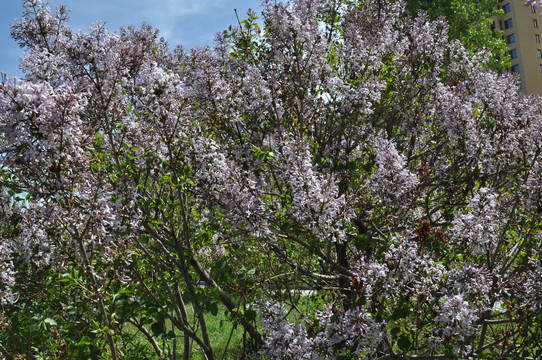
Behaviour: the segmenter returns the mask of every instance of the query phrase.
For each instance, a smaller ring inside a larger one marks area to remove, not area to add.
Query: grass
[[[245,349],[243,342],[244,329],[240,324],[234,329],[232,322],[228,316],[228,312],[224,305],[220,304],[216,317],[209,313],[205,314],[207,328],[210,341],[216,360],[237,360],[246,358]],[[132,349],[135,342],[141,345],[134,351],[134,355],[127,355],[127,358],[133,358],[137,353],[137,359],[146,360],[158,360],[150,344],[142,333],[138,331],[136,327],[128,323],[124,328],[124,332],[133,335],[131,345]],[[309,313],[314,312],[315,308],[321,308],[322,299],[317,295],[310,296],[297,296],[293,299],[296,303],[297,309],[304,313]],[[190,359],[199,360],[205,359],[203,352],[197,343],[192,340],[191,345],[192,349]],[[177,358],[182,360],[184,342],[184,338],[181,332],[177,331],[178,335],[176,339],[177,346],[176,347]],[[288,313],[288,319],[292,320],[299,315],[295,310]],[[188,316],[190,319],[193,315],[193,308],[187,307]],[[171,330],[171,323],[166,319],[166,328]],[[161,350],[166,354],[167,348]],[[201,331],[198,329],[198,335],[201,336]],[[157,342],[161,339],[156,338]]]
[[[226,308],[222,305],[219,309],[217,316],[207,315],[206,318],[206,323],[211,345],[217,359],[232,360],[237,360],[243,358],[243,329],[240,325],[234,329],[232,324],[227,318],[225,314]],[[192,355],[194,359],[205,359],[203,352],[198,346],[197,344],[194,344]],[[197,334],[202,334],[199,330]],[[224,355],[224,349],[226,350]]]
[[[216,360],[238,360],[243,358],[243,329],[240,325],[233,329],[233,325],[226,315],[227,312],[225,307],[220,305],[216,317],[209,313],[205,315],[208,333]],[[145,336],[134,325],[128,324],[124,327],[123,332],[131,335],[130,348],[136,348],[137,358],[143,360],[157,360],[159,359]],[[203,352],[199,346],[192,339],[191,344],[192,349],[190,359],[198,360],[205,359]],[[181,332],[177,331],[178,335],[176,338],[176,353],[178,359],[182,359],[184,342],[184,338]],[[192,308],[187,308],[189,319],[193,314]],[[171,330],[171,324],[169,320],[166,320],[166,328]],[[168,347],[161,348],[165,355],[168,351]],[[124,354],[129,358],[133,358],[134,354]],[[155,337],[156,342],[160,345],[159,337]],[[201,330],[198,330],[198,335],[201,336]],[[169,345],[169,351],[171,351],[171,342]],[[134,346],[137,342],[138,346]]]

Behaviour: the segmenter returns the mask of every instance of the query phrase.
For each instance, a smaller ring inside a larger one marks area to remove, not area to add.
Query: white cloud
[[[215,33],[224,30],[227,26],[236,22],[234,8],[238,9],[240,17],[244,14],[248,8],[258,9],[260,0],[90,0],[86,1],[76,0],[51,0],[50,3],[52,8],[64,3],[71,12],[72,22],[71,26],[76,31],[86,31],[89,24],[101,19],[111,31],[116,31],[121,25],[139,25],[144,21],[160,30],[160,34],[172,45],[182,44],[188,47],[212,44]]]

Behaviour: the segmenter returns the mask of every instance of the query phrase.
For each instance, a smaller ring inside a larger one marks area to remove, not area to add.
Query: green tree
[[[481,49],[487,49],[491,51],[491,60],[489,63],[491,67],[497,70],[502,70],[509,67],[509,62],[508,49],[502,37],[502,32],[497,29],[492,29],[493,22],[492,17],[499,14],[500,10],[496,10],[497,0],[407,0],[407,6],[409,13],[413,15],[420,11],[426,11],[432,21],[442,16],[445,17],[449,25],[449,36],[453,39],[459,39],[470,52],[475,52]]]

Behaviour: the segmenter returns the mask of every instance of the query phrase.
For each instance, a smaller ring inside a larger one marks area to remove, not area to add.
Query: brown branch
[[[207,283],[214,287],[219,293],[219,297],[228,310],[232,312],[236,309],[238,309],[238,305],[234,302],[202,267],[196,259],[191,259],[191,264],[194,269],[203,280]],[[251,336],[256,342],[261,347],[264,343],[262,336],[256,328],[242,316],[238,318],[238,319],[243,327]]]
[[[149,333],[147,329],[143,326],[135,319],[130,319],[130,317],[127,321],[136,327],[147,339],[151,344],[154,349],[155,353],[157,354],[159,358],[162,358],[162,352],[159,347],[152,335]]]

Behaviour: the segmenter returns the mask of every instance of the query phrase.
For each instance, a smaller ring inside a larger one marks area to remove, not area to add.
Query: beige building
[[[511,72],[519,73],[521,80],[520,87],[527,93],[537,93],[542,95],[542,18],[539,14],[542,10],[524,6],[525,0],[506,0],[498,2],[498,8],[503,10],[504,14],[496,17],[494,25],[497,29],[501,29],[504,33],[505,40],[510,50],[511,62]]]

